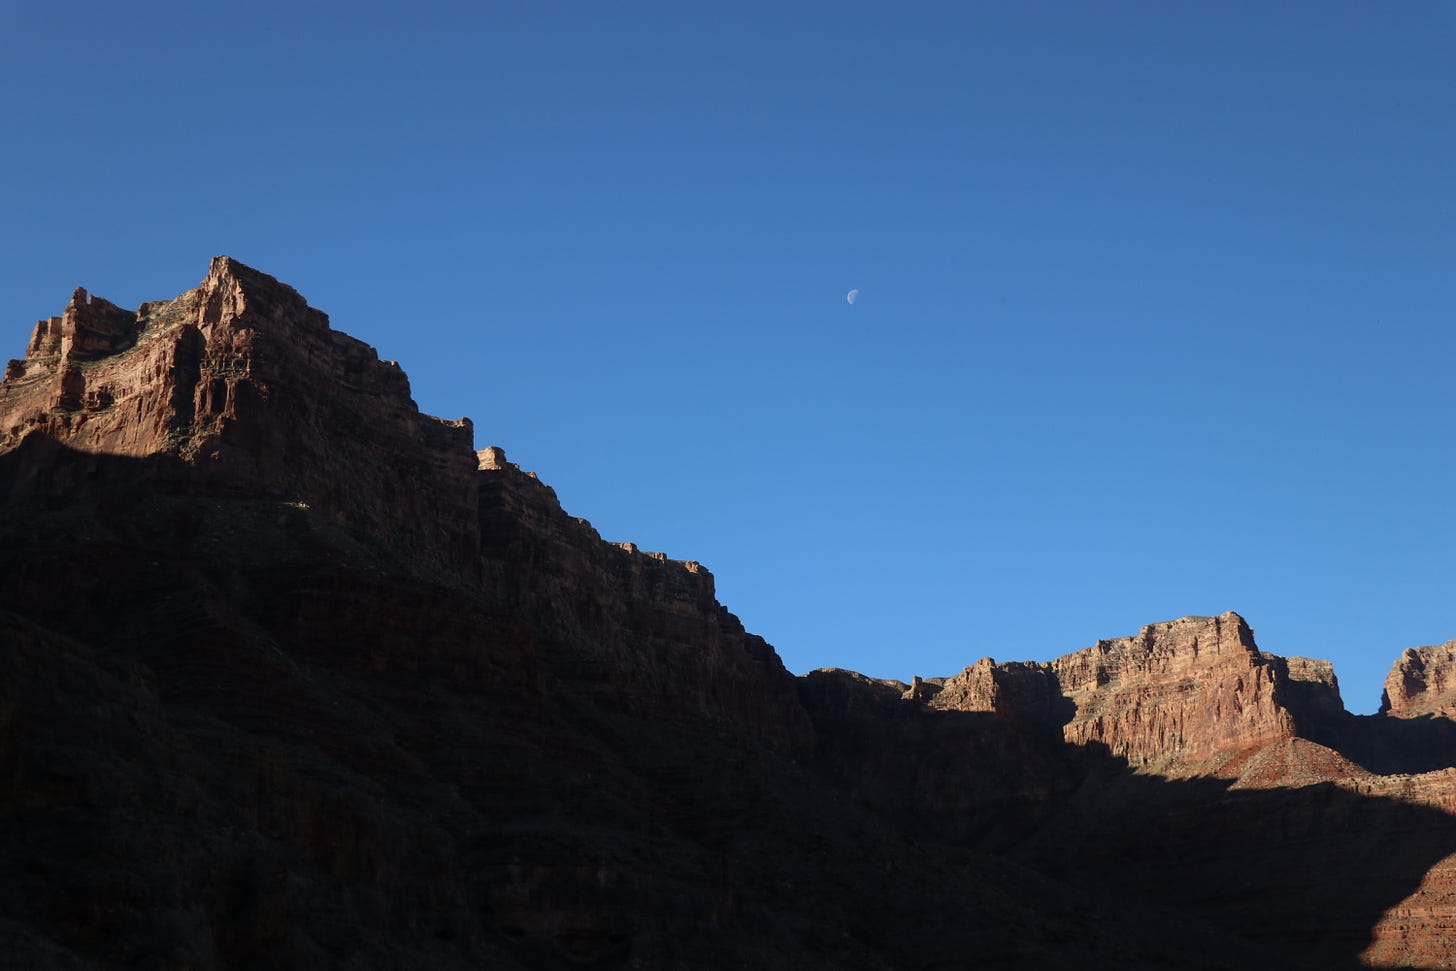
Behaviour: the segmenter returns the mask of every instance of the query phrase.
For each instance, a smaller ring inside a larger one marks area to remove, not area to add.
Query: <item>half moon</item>
[[[851,305],[855,303],[860,292],[859,289],[852,289],[847,292],[846,299],[847,303]]]

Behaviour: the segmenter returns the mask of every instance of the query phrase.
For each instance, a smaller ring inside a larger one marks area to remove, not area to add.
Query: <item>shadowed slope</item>
[[[603,687],[603,664],[582,664],[595,646],[558,639],[460,589],[421,576],[391,553],[315,512],[272,500],[164,495],[149,486],[5,520],[0,535],[0,605],[30,613],[46,626],[7,612],[0,627],[9,693],[1,699],[0,867],[15,877],[0,900],[14,946],[86,967],[137,963],[163,967],[877,967],[1056,966],[1154,967],[1169,953],[1190,967],[1233,967],[1230,941],[1217,931],[1161,910],[1142,928],[1133,915],[1011,861],[949,844],[922,843],[839,796],[813,769],[730,727]],[[78,589],[95,608],[75,610]]]

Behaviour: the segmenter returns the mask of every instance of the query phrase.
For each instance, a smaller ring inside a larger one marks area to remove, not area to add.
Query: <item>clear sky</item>
[[[129,307],[193,287],[222,252],[281,278],[408,372],[423,410],[476,421],[478,447],[497,443],[604,534],[712,568],[723,600],[798,673],[831,664],[885,677],[948,675],[981,658],[1042,660],[1179,615],[1240,611],[1268,651],[1333,659],[1351,710],[1374,710],[1384,674],[1403,648],[1456,638],[1456,395],[1456,5],[1449,2],[881,2],[69,3],[7,0],[0,10],[0,355],[20,356],[34,320],[59,312],[76,284]]]

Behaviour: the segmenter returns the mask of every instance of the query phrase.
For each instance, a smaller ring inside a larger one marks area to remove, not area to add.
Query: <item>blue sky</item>
[[[1300,3],[480,3],[0,4],[0,322],[17,357],[35,319],[58,312],[76,284],[129,306],[195,286],[212,255],[225,252],[293,284],[335,322],[404,366],[425,411],[475,420],[479,447],[498,443],[608,537],[704,562],[718,576],[720,598],[800,672],[830,664],[895,678],[951,674],[980,658],[1045,659],[1179,615],[1242,612],[1266,650],[1332,659],[1351,710],[1374,710],[1383,676],[1402,648],[1456,638],[1452,363],[1456,363],[1456,6],[1445,2],[1361,3]]]

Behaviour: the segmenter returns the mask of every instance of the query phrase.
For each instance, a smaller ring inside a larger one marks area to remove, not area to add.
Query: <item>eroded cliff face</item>
[[[348,527],[363,529],[430,568],[457,572],[470,569],[478,540],[472,427],[467,419],[450,422],[422,414],[411,399],[408,379],[395,363],[381,361],[371,347],[330,327],[326,315],[310,307],[295,290],[228,257],[216,257],[201,285],[171,300],[143,304],[134,314],[78,289],[60,317],[38,322],[23,360],[11,361],[0,389],[0,450],[28,445],[47,454],[19,468],[20,480],[8,483],[11,501],[40,496],[49,501],[118,486],[120,478],[185,481],[195,487],[307,504]],[[66,461],[65,452],[146,460],[101,464]]]
[[[1412,648],[1404,652],[1394,665],[1385,682],[1381,713],[1400,718],[1410,718],[1428,715],[1456,716],[1456,639],[1441,645]]]
[[[1313,737],[1314,729],[1345,715],[1331,665],[1307,658],[1282,658],[1259,651],[1248,623],[1235,613],[1214,617],[1191,617],[1145,626],[1136,636],[1106,640],[1046,663],[980,661],[953,677],[924,679],[917,690],[934,709],[991,712],[1021,724],[1055,732],[1070,746],[1095,750],[1169,777],[1212,775],[1239,779],[1249,755],[1297,736]]]

